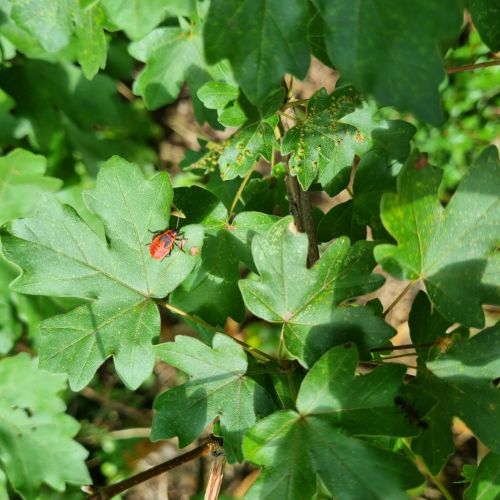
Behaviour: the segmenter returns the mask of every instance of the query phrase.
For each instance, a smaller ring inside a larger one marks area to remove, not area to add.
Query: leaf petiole
[[[384,319],[394,308],[406,294],[414,284],[413,280],[412,283],[411,281],[388,307],[384,313],[383,315]]]
[[[418,467],[422,469],[425,474],[429,476],[446,500],[453,500],[453,497],[438,477],[432,474],[421,456],[415,454],[411,448],[410,442],[407,438],[403,438],[403,442],[410,457]]]
[[[269,361],[276,362],[276,359],[269,355],[253,347],[246,343],[207,323],[202,319],[190,314],[185,311],[162,300],[156,300],[157,304],[176,314],[189,320],[201,326],[211,332],[216,333],[221,333],[230,337],[256,358],[260,358],[260,361]]]
[[[238,190],[232,202],[230,209],[228,213],[227,220],[229,222],[231,218],[235,208],[237,204],[240,199],[244,189],[250,178],[254,170],[256,163],[255,163],[249,171],[248,171],[240,185]],[[274,149],[273,151],[273,157],[274,155]]]

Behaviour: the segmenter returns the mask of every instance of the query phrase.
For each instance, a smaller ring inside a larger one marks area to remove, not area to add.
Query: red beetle
[[[155,235],[149,245],[149,249],[151,257],[156,260],[161,260],[170,255],[173,249],[174,245],[183,251],[183,242],[187,241],[177,229],[166,229],[168,230],[152,233]]]

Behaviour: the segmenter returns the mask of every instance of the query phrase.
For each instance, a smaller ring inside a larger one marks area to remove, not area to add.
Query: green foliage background
[[[246,498],[404,498],[421,495],[433,484],[444,495],[463,494],[465,498],[497,498],[500,448],[500,328],[496,322],[500,300],[500,163],[498,157],[500,93],[500,8],[489,0],[400,2],[356,0],[0,0],[0,499],[81,498],[80,485],[113,483],[133,472],[128,456],[138,454],[143,437],[121,441],[116,436],[132,427],[151,427],[151,441],[177,437],[181,448],[213,432],[222,438],[229,463],[248,462],[263,469]],[[395,332],[380,301],[386,277],[410,287],[409,334],[416,365],[395,363],[391,354]],[[438,476],[456,450],[451,431],[456,416],[490,452],[460,471],[469,487],[464,492]],[[316,87],[297,98],[313,57],[340,73],[333,92]],[[148,248],[154,232],[179,226],[182,234],[167,259],[153,260]],[[190,126],[183,129],[174,119],[189,102]],[[493,66],[447,73],[446,69],[494,60]],[[177,136],[181,136],[183,159],[174,158]]]

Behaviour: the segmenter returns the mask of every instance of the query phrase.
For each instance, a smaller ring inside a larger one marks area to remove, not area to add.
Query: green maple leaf
[[[312,96],[307,105],[307,115],[305,119],[287,131],[282,141],[281,148],[283,154],[293,153],[289,162],[290,169],[297,177],[303,189],[307,189],[317,179],[329,193],[336,192],[342,189],[349,179],[353,158],[356,153],[360,153],[367,149],[369,137],[357,127],[340,120],[353,113],[357,107],[361,106],[361,97],[351,86],[341,88],[328,95],[325,89],[321,89]],[[342,186],[337,188],[339,181]]]
[[[106,40],[103,27],[106,21],[106,16],[103,7],[98,3],[92,3],[84,7],[76,7],[73,15],[75,26],[75,32],[78,42],[78,60],[82,68],[84,74],[88,79],[92,79],[99,70],[104,68],[106,64],[107,54],[107,49]]]
[[[433,304],[446,319],[466,325],[480,327],[485,323],[481,303],[500,304],[499,270],[500,260],[498,245],[500,238],[500,201],[497,188],[500,184],[500,165],[496,148],[490,147],[482,153],[464,177],[448,205],[444,209],[437,198],[438,187],[441,179],[441,172],[432,167],[417,168],[414,157],[410,157],[398,179],[398,194],[388,193],[382,197],[381,213],[384,226],[398,241],[400,245],[379,245],[375,250],[375,257],[385,270],[402,279],[423,280]]]
[[[98,74],[89,82],[80,69],[70,64],[51,64],[38,60],[29,60],[21,65],[14,65],[0,69],[0,78],[3,87],[16,101],[15,113],[23,122],[27,122],[25,134],[33,147],[49,155],[54,159],[54,137],[58,137],[62,144],[68,144],[62,149],[63,157],[57,160],[57,166],[64,166],[66,161],[74,163],[74,155],[80,156],[87,169],[96,175],[99,167],[117,151],[130,160],[145,164],[153,161],[152,149],[144,143],[149,134],[151,123],[149,118],[146,114],[123,103],[116,91],[117,82],[105,75]],[[66,147],[71,151],[70,155],[65,151]]]
[[[230,180],[238,177],[244,177],[253,166],[260,156],[264,157],[270,163],[276,141],[272,127],[267,123],[263,121],[243,127],[230,137],[224,144],[224,149],[218,160],[222,180]]]
[[[18,121],[11,113],[15,106],[15,102],[13,98],[0,88],[0,143],[5,144],[12,144],[14,137],[15,131],[18,125]]]
[[[196,101],[196,92],[202,85],[208,81],[220,79],[232,84],[232,78],[226,64],[208,65],[204,58],[201,36],[198,25],[185,30],[179,27],[165,27],[156,29],[148,34],[145,38],[130,45],[129,52],[135,58],[147,64],[134,83],[133,92],[143,97],[148,108],[155,109],[172,102],[177,98],[184,82],[188,81],[193,99]]]
[[[228,221],[228,211],[218,198],[209,191],[196,186],[185,188],[176,188],[174,198],[174,204],[185,213],[187,223],[201,224],[204,228],[206,236],[198,264],[190,275],[175,291],[170,298],[172,304],[201,317],[210,324],[224,326],[229,316],[240,321],[244,313],[244,305],[238,285],[240,274],[239,262],[244,262],[249,268],[254,268],[250,250],[251,240],[255,234],[265,232],[277,218],[256,212],[244,212],[236,216],[230,225]]]
[[[469,487],[464,492],[464,500],[474,500],[479,499],[490,500],[494,500],[500,496],[500,454],[489,452],[481,461],[477,470],[475,470]],[[464,465],[464,471],[467,466],[468,465]]]
[[[355,347],[349,345],[335,347],[320,358],[303,380],[297,398],[297,411],[288,410],[276,412],[260,421],[246,433],[243,446],[245,458],[265,468],[247,496],[251,499],[270,498],[305,499],[313,497],[317,487],[316,474],[322,480],[332,495],[340,499],[361,498],[365,499],[406,498],[405,490],[415,486],[422,480],[415,467],[403,456],[376,447],[368,442],[353,437],[348,434],[375,435],[405,435],[409,429],[394,404],[394,397],[398,394],[405,368],[394,365],[388,365],[378,368],[368,375],[355,377],[354,372],[358,361]]]
[[[16,149],[0,159],[0,226],[13,219],[24,216],[31,212],[44,192],[54,192],[63,184],[61,180],[45,176],[46,166],[46,161],[44,157],[21,149]]]
[[[436,356],[439,352],[439,340],[453,341],[452,337],[445,334],[446,330],[451,326],[451,322],[446,320],[433,308],[428,297],[425,292],[420,291],[415,298],[413,302],[409,317],[409,325],[412,342],[415,346],[424,345],[433,347],[416,347],[416,351],[418,355],[418,366],[425,366],[426,361]]]
[[[25,37],[11,30],[7,34],[14,44],[22,51],[32,55],[33,50],[38,43],[50,55],[67,48],[75,35],[77,42],[78,60],[86,77],[90,79],[97,73],[100,68],[104,68],[106,62],[107,50],[103,26],[106,20],[103,8],[95,3],[84,6],[80,5],[78,0],[70,0],[63,2],[56,0],[13,0],[10,15],[12,20],[20,30],[25,32]]]
[[[313,0],[323,19],[327,52],[332,62],[347,79],[361,91],[372,93],[382,105],[393,105],[403,110],[409,110],[421,118],[438,125],[443,119],[438,90],[438,86],[445,77],[443,62],[439,52],[439,43],[458,37],[463,15],[461,5],[453,0],[446,0],[437,3],[424,0],[416,0],[410,3],[382,0],[375,3],[368,0],[341,0],[335,1]]]
[[[186,311],[194,313],[201,317],[210,324],[224,326],[230,316],[237,321],[242,321],[244,314],[244,306],[238,286],[238,281],[240,277],[238,257],[232,252],[231,243],[231,238],[227,230],[221,230],[207,234],[201,254],[199,265],[173,294],[171,298],[171,303]]]
[[[9,288],[9,284],[16,276],[15,268],[0,256],[0,354],[8,353],[12,348],[14,343],[21,334],[22,330],[22,325],[18,320],[15,310],[14,293]]]
[[[422,433],[412,444],[413,449],[422,456],[433,473],[438,473],[454,449],[451,430],[451,421],[454,416],[459,417],[485,445],[497,453],[500,453],[500,393],[491,382],[500,376],[500,326],[498,324],[479,333],[465,342],[455,344],[444,354],[435,356],[433,360],[427,361],[426,365],[429,371],[417,377],[413,383],[420,392],[434,399],[436,403],[429,414],[430,428]]]
[[[185,227],[186,246],[183,253],[175,247],[171,256],[161,261],[154,260],[149,256],[148,244],[152,238],[149,232],[168,227],[172,190],[167,174],[159,174],[148,181],[137,166],[115,157],[102,167],[98,175],[96,189],[85,194],[85,200],[90,210],[100,217],[110,243],[100,237],[69,207],[63,206],[52,196],[46,197],[34,217],[16,220],[10,228],[11,235],[2,237],[5,256],[22,268],[23,274],[10,286],[16,291],[29,294],[84,298],[89,301],[66,314],[47,319],[41,326],[43,337],[40,353],[41,366],[54,371],[68,372],[72,388],[77,389],[85,386],[105,359],[113,355],[120,378],[131,388],[136,388],[152,371],[155,355],[150,341],[160,333],[160,317],[153,299],[164,297],[173,290],[189,275],[199,257],[189,250],[202,245],[203,231],[199,226]]]
[[[5,354],[11,351],[20,335],[24,333],[29,340],[33,348],[38,351],[41,339],[40,330],[40,323],[46,318],[69,311],[79,305],[79,301],[74,299],[25,295],[15,292],[9,288],[9,284],[16,278],[18,274],[16,267],[12,265],[0,255],[0,353]]]
[[[11,16],[18,26],[37,38],[47,52],[56,52],[69,44],[72,33],[72,20],[68,2],[61,2],[58,0],[13,0],[12,5]]]
[[[30,57],[47,57],[47,52],[38,39],[32,34],[27,31],[15,21],[12,17],[12,8],[13,6],[11,2],[3,2],[0,5],[0,14],[2,17],[2,22],[0,25],[0,32],[7,42],[13,45],[11,49],[11,55],[5,54],[5,58],[8,59],[14,56],[16,51],[22,52],[23,53]]]
[[[329,324],[334,318],[334,306],[344,300],[367,293],[379,287],[383,281],[382,276],[370,274],[374,264],[372,253],[372,245],[367,242],[361,242],[351,247],[347,238],[340,238],[330,246],[310,270],[306,268],[307,252],[307,236],[295,230],[291,217],[286,217],[274,224],[265,235],[255,235],[252,241],[252,254],[260,279],[243,279],[239,284],[247,308],[255,315],[269,322],[282,324],[286,348],[303,363],[308,366],[318,358],[318,352],[315,343],[315,327]],[[349,339],[363,343],[367,339],[363,337]],[[386,341],[387,337],[379,339],[382,344]],[[329,348],[336,341],[332,338]],[[343,336],[341,342],[347,340]]]
[[[146,2],[142,0],[101,0],[101,3],[106,11],[108,18],[117,27],[124,30],[127,35],[133,40],[141,38],[149,33],[167,16],[175,17],[178,16],[187,16],[191,15],[194,9],[195,0],[149,0]]]
[[[265,234],[278,219],[278,217],[259,212],[247,210],[237,214],[228,228],[233,243],[232,247],[234,252],[238,257],[239,261],[243,263],[249,268],[256,271],[251,251],[251,244],[253,237],[257,234]],[[258,203],[261,204],[263,200],[259,197]]]
[[[238,256],[232,251],[232,241],[227,226],[227,220],[228,212],[224,205],[209,191],[196,186],[192,186],[188,188],[176,188],[174,199],[176,207],[182,210],[188,223],[200,224],[204,227],[206,235],[199,262],[187,279],[182,283],[170,297],[171,303],[188,312],[193,313],[201,317],[210,324],[224,326],[229,316],[240,321],[244,313],[244,306],[237,284],[240,277]]]
[[[310,58],[307,40],[307,23],[309,12],[307,4],[301,0],[291,0],[285,3],[279,2],[266,2],[262,0],[215,0],[211,2],[204,30],[204,46],[208,62],[214,63],[223,59],[229,59],[241,88],[251,102],[258,105],[263,103],[272,91],[279,87],[285,72],[291,73],[301,79],[305,77],[309,66]]]
[[[65,404],[59,394],[66,389],[65,377],[48,373],[37,369],[35,361],[24,353],[17,356],[0,360],[0,392],[2,396],[0,400],[0,461],[10,483],[17,492],[27,499],[37,499],[43,483],[58,491],[64,491],[66,483],[81,485],[91,482],[84,462],[88,453],[81,445],[72,439],[80,428],[76,420],[64,413]],[[65,466],[61,466],[63,456]]]
[[[211,81],[213,82],[208,82],[201,87],[197,93],[198,98],[202,101],[205,106],[210,109],[215,109],[221,111],[231,102],[237,99],[239,95],[239,88],[224,82],[219,82]]]
[[[62,182],[58,179],[50,177],[44,175],[46,168],[46,161],[43,157],[21,149],[16,149],[0,159],[0,226],[6,222],[32,213],[35,207],[43,193],[55,191],[60,187]],[[0,258],[0,353],[7,353],[12,347],[14,342],[21,333],[22,327],[17,314],[25,315],[30,308],[23,297],[9,289],[9,284],[16,276],[15,268],[2,258]],[[16,314],[16,306],[21,308]]]
[[[216,417],[220,417],[220,425],[226,453],[229,462],[242,461],[241,443],[244,432],[256,422],[258,416],[267,415],[272,409],[272,403],[265,390],[252,379],[245,375],[248,366],[245,352],[234,340],[224,334],[215,334],[212,349],[196,339],[179,335],[175,341],[157,346],[156,351],[160,358],[189,375],[190,382],[169,390],[157,397],[154,404],[156,410],[152,430],[152,439],[155,440],[178,436],[182,448],[195,440]]]
[[[396,191],[396,180],[397,174],[410,151],[409,142],[416,130],[411,124],[398,120],[393,120],[384,122],[373,121],[370,134],[373,145],[372,149],[363,155],[356,168],[354,180],[352,187],[352,199],[333,207],[321,220],[318,227],[318,236],[322,242],[344,235],[350,236],[351,241],[357,241],[366,237],[366,225],[370,226],[374,240],[381,240],[388,239],[388,235],[382,225],[379,211],[372,208],[380,206],[380,201],[384,192],[391,191]],[[348,120],[349,124],[357,124],[358,120],[354,121],[353,114],[344,118],[343,122]]]
[[[204,84],[197,92],[197,97],[202,101],[204,106],[209,109],[216,109],[219,123],[227,127],[238,127],[244,124],[247,120],[245,113],[237,101],[239,94],[239,88],[233,85],[223,82],[210,81]]]
[[[480,35],[483,42],[494,52],[500,50],[500,6],[495,2],[491,2],[488,0],[469,0],[468,5],[474,24]]]

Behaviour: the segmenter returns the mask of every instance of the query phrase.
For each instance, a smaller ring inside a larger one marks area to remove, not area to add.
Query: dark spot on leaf
[[[418,411],[412,402],[399,395],[394,398],[394,403],[405,415],[409,423],[414,425],[418,427],[423,430],[427,430],[429,426],[424,420],[422,420]]]

